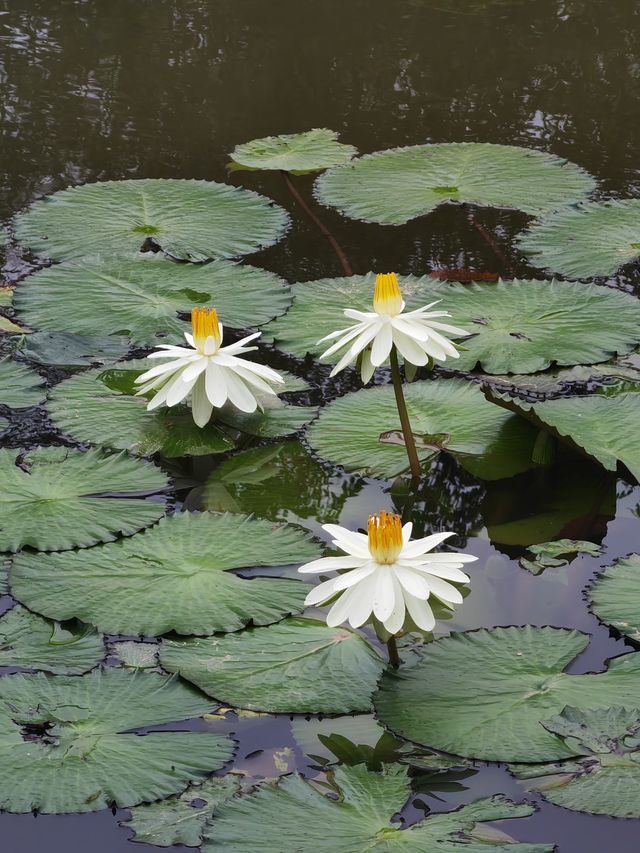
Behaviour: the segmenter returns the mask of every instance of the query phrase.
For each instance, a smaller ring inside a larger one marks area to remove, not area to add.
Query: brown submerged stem
[[[418,456],[409,418],[403,391],[402,379],[399,367],[397,352],[395,345],[391,349],[390,357],[391,371],[396,403],[401,423],[404,440],[412,477],[419,479],[422,474],[422,469]]]
[[[395,636],[391,636],[387,642],[387,646],[389,658],[389,663],[394,669],[398,669],[400,665],[400,660],[398,652],[396,640]]]
[[[493,252],[502,265],[504,271],[509,277],[513,277],[513,267],[509,258],[496,239],[482,224],[477,221],[473,210],[469,207],[465,206],[466,213],[468,221],[477,231],[483,240]]]
[[[289,192],[302,209],[308,218],[318,229],[323,236],[329,242],[339,261],[345,276],[353,276],[353,271],[351,265],[344,251],[336,239],[328,228],[319,218],[315,213],[302,195],[298,190],[286,171],[282,170],[280,171]]]

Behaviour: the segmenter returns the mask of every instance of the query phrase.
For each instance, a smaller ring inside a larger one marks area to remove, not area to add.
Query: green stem
[[[398,669],[400,665],[400,660],[398,652],[396,640],[395,636],[391,636],[387,642],[387,646],[389,658],[389,663],[394,669]]]
[[[404,440],[412,477],[416,478],[420,478],[422,474],[422,469],[418,456],[409,418],[403,391],[402,382],[402,378],[400,372],[396,347],[394,345],[391,350],[390,357],[391,371],[396,403],[401,423]]]

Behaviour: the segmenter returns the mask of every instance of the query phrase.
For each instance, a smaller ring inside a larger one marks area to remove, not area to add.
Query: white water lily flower
[[[441,322],[438,318],[451,317],[448,311],[428,311],[440,299],[414,311],[404,312],[405,305],[396,274],[390,273],[376,275],[372,313],[351,309],[344,309],[345,316],[356,321],[353,326],[333,332],[321,339],[318,343],[340,338],[319,357],[327,358],[347,346],[347,350],[331,372],[331,377],[346,367],[361,355],[361,377],[365,385],[371,378],[375,369],[386,362],[394,345],[406,363],[417,366],[425,366],[431,359],[444,361],[448,358],[459,358],[459,352],[446,335],[460,337],[470,335],[466,330]]]
[[[260,336],[260,332],[254,333],[231,345],[222,348],[223,327],[214,308],[194,308],[192,312],[192,334],[184,333],[189,347],[162,345],[147,357],[151,359],[167,358],[172,360],[152,368],[136,379],[136,384],[142,384],[137,396],[156,389],[156,395],[148,402],[147,409],[152,410],[164,405],[171,407],[190,397],[193,418],[197,426],[203,427],[208,423],[214,407],[220,408],[228,401],[242,412],[251,413],[261,406],[260,395],[277,395],[269,383],[285,384],[282,377],[269,367],[238,357],[258,348],[245,345]]]
[[[354,629],[362,626],[373,614],[392,635],[402,630],[407,612],[417,626],[428,632],[435,627],[435,618],[428,600],[432,595],[449,607],[462,602],[462,594],[449,582],[466,583],[470,578],[459,569],[465,563],[475,561],[477,557],[459,553],[428,553],[454,533],[448,532],[437,533],[414,541],[410,540],[412,523],[402,524],[399,515],[382,512],[369,517],[367,536],[329,523],[322,528],[333,537],[333,544],[348,556],[322,558],[301,566],[298,571],[302,573],[320,573],[336,570],[348,570],[314,588],[306,598],[305,605],[317,605],[326,602],[340,594],[327,615],[327,624],[334,628],[347,620]]]

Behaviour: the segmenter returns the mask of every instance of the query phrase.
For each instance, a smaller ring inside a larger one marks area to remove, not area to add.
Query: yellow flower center
[[[208,337],[213,337],[215,341],[217,351],[221,344],[221,337],[217,312],[215,308],[197,307],[192,310],[191,316],[192,324],[192,331],[195,345],[198,350],[202,351]]]
[[[382,564],[391,564],[396,561],[403,548],[402,529],[402,523],[399,515],[382,511],[377,515],[371,515],[368,520],[368,545],[370,553],[376,562]]]
[[[376,278],[373,305],[375,312],[381,315],[395,316],[402,312],[403,304],[403,300],[397,277],[395,273],[388,273],[384,274],[377,274]]]

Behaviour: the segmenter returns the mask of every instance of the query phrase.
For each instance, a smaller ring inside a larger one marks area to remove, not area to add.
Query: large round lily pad
[[[316,128],[305,132],[260,138],[237,146],[231,154],[233,170],[247,169],[256,170],[281,170],[297,174],[319,171],[330,167],[348,162],[357,152],[353,146],[340,143],[336,132],[325,128]]]
[[[427,462],[443,450],[457,458],[463,466],[478,476],[489,480],[511,476],[533,466],[531,458],[535,437],[533,429],[521,419],[486,401],[477,385],[461,379],[418,381],[405,386],[404,393],[420,460]],[[390,478],[406,470],[408,463],[392,386],[378,386],[351,393],[328,404],[308,430],[307,436],[310,445],[320,456],[351,471],[358,471],[378,477]]]
[[[200,715],[210,710],[210,700],[189,686],[162,675],[109,669],[78,677],[15,674],[0,679],[0,757],[4,768],[0,785],[0,809],[16,812],[38,811],[52,813],[97,811],[111,806],[128,807],[183,791],[189,781],[203,779],[230,760],[233,750],[232,740],[220,734],[184,731],[161,731],[138,735],[134,730]]]
[[[384,660],[361,635],[346,628],[330,628],[324,622],[302,618],[291,618],[265,628],[255,628],[222,637],[201,638],[197,637],[174,641],[166,640],[161,644],[160,659],[163,668],[178,673],[224,704],[260,711],[291,713],[346,713],[371,710],[371,694],[384,667]]]
[[[25,408],[35,405],[42,401],[46,393],[44,383],[39,375],[33,370],[10,359],[2,359],[0,363],[0,405],[18,409]]]
[[[378,774],[361,767],[336,767],[331,780],[340,796],[332,798],[326,797],[326,790],[313,785],[298,774],[282,777],[277,785],[264,783],[251,795],[228,800],[218,808],[205,829],[204,853],[305,853],[368,853],[373,850],[383,853],[400,850],[410,853],[485,853],[487,847],[484,822],[525,817],[533,813],[533,808],[527,804],[517,805],[499,796],[477,801],[450,812],[434,813],[408,827],[392,819],[412,796],[411,783],[406,767],[390,763]],[[508,835],[494,833],[489,848],[496,853],[553,853],[553,844],[520,844]]]
[[[79,618],[110,634],[157,635],[173,630],[183,634],[208,634],[218,631],[235,631],[249,623],[264,625],[303,609],[307,585],[298,580],[274,578],[242,578],[232,573],[233,569],[301,563],[320,556],[320,548],[299,529],[237,514],[182,513],[166,518],[151,530],[139,536],[86,552],[42,555],[23,554],[15,559],[11,573],[11,586],[14,596],[34,610],[56,619]]]
[[[459,359],[447,361],[446,366],[461,370],[473,370],[478,364],[488,373],[526,373],[544,370],[554,362],[560,365],[591,364],[631,350],[640,340],[640,301],[631,295],[607,288],[552,281],[500,281],[495,284],[443,284],[427,277],[399,277],[408,311],[440,299],[435,309],[449,311],[454,324],[472,333],[460,341],[464,348]],[[319,356],[328,346],[317,342],[331,332],[349,325],[343,314],[345,308],[371,310],[375,274],[306,282],[294,287],[295,300],[289,312],[269,325],[268,332],[280,348],[300,357],[308,353]],[[339,361],[342,351],[332,359]],[[602,320],[605,315],[609,318],[605,325]]]
[[[585,710],[621,704],[640,708],[640,654],[632,653],[610,660],[605,672],[570,675],[563,670],[588,644],[588,636],[575,630],[526,626],[489,629],[456,634],[429,644],[415,667],[385,674],[374,702],[378,718],[395,733],[421,744],[463,756],[492,761],[535,762],[564,758],[574,754],[559,740],[539,724],[570,704]]]
[[[191,330],[185,321],[194,305],[214,305],[224,325],[241,329],[262,324],[286,310],[291,300],[288,285],[273,273],[225,260],[199,265],[172,262],[159,254],[139,254],[123,257],[99,256],[45,268],[24,280],[15,291],[14,304],[21,317],[32,327],[49,331],[63,330],[83,335],[106,334],[126,335],[137,345],[152,345],[165,342],[183,343],[183,332]]]
[[[401,225],[414,218],[428,213],[444,202],[470,203],[478,205],[517,209],[535,216],[580,201],[595,188],[595,180],[578,166],[555,156],[525,148],[484,143],[444,143],[397,148],[366,155],[346,165],[334,168],[319,177],[316,183],[316,196],[323,204],[336,207],[349,217],[382,224]]]
[[[627,199],[582,204],[553,213],[532,225],[520,238],[519,247],[534,265],[570,278],[578,279],[613,275],[620,267],[638,259],[640,255],[640,199]]]
[[[62,447],[47,447],[25,452],[0,448],[0,551],[16,551],[26,546],[45,551],[53,551],[88,546],[115,539],[120,534],[129,535],[157,521],[164,513],[164,502],[157,500],[143,500],[142,495],[163,491],[167,486],[167,479],[160,469],[150,463],[130,458],[123,454],[108,455],[98,450],[84,452]]]
[[[594,614],[602,621],[636,642],[640,642],[640,554],[633,554],[619,560],[599,575],[587,591],[587,597]]]
[[[200,180],[166,179],[142,179],[100,182],[68,188],[35,203],[15,218],[15,231],[18,240],[37,254],[57,260],[67,260],[102,253],[106,255],[140,251],[150,239],[165,252],[175,258],[197,262],[212,258],[241,256],[273,244],[282,236],[288,225],[288,214],[268,199],[253,192],[228,185]]]

